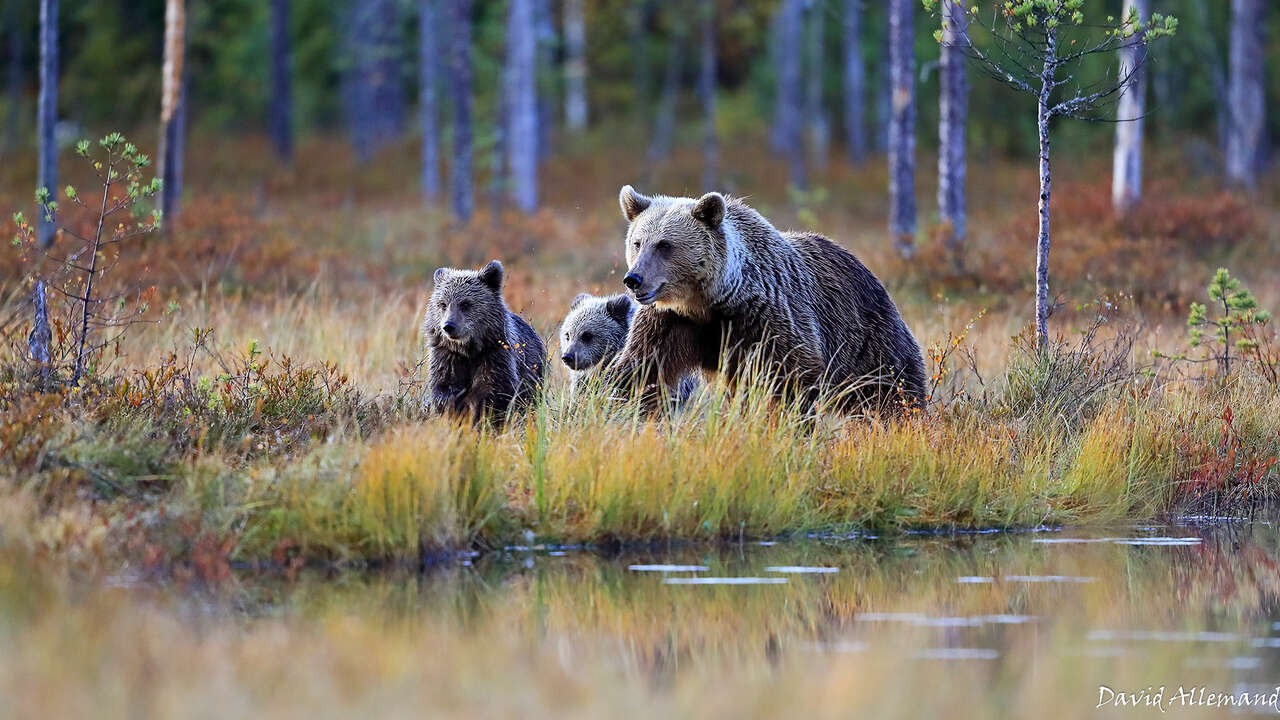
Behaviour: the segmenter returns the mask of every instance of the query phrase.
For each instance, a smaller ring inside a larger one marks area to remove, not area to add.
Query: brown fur
[[[535,397],[543,376],[545,353],[543,342],[529,324],[508,309],[502,297],[503,268],[496,259],[479,271],[439,268],[434,275],[434,288],[424,313],[423,332],[428,351],[429,408],[435,413],[463,416],[477,422],[487,417],[501,424],[509,410],[521,410]]]
[[[880,281],[854,256],[819,234],[779,232],[762,216],[742,202],[712,192],[699,199],[642,196],[627,185],[619,197],[630,226],[627,233],[628,289],[643,307],[635,313],[627,343],[610,368],[618,380],[660,383],[669,390],[689,370],[725,371],[734,379],[743,372],[743,361],[757,352],[785,390],[813,399],[820,391],[839,394],[845,407],[863,404],[887,411],[924,400],[924,368],[919,347]]]

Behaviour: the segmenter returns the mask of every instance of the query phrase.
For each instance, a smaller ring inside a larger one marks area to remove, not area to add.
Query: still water
[[[0,578],[0,712],[10,716],[339,717],[369,716],[534,717],[1095,717],[1280,716],[1280,531],[1269,523],[1187,517],[1169,525],[968,535],[794,540],[722,546],[681,546],[615,554],[570,548],[509,548],[424,574],[305,572],[294,580],[243,573],[214,589],[160,585],[127,577],[32,582],[17,561]]]

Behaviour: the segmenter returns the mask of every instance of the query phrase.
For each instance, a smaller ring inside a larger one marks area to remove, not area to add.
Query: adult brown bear
[[[642,307],[635,312],[626,344],[609,369],[616,381],[652,386],[660,382],[669,392],[689,370],[724,371],[736,380],[750,358],[759,358],[781,389],[812,401],[821,394],[838,398],[843,408],[864,407],[889,412],[924,401],[925,375],[920,348],[881,282],[857,258],[820,234],[780,232],[761,215],[741,201],[713,192],[698,198],[644,196],[628,185],[620,191],[620,205],[628,223],[624,285]]]

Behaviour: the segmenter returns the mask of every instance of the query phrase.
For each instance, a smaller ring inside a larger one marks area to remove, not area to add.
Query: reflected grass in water
[[[204,590],[143,586],[115,587],[73,578],[27,555],[0,562],[0,695],[13,715],[196,716],[208,713],[349,718],[353,714],[464,717],[492,715],[650,717],[655,714],[725,717],[787,715],[838,717],[861,714],[964,717],[1091,716],[1100,684],[1126,689],[1190,682],[1224,690],[1269,681],[1280,667],[1274,623],[1280,622],[1280,576],[1275,567],[1277,532],[1263,525],[1157,531],[1152,537],[1197,535],[1198,545],[1046,544],[1028,534],[879,541],[781,543],[604,558],[588,553],[502,552],[478,559],[475,566],[425,575],[308,572],[294,585],[248,575],[227,586]],[[768,568],[836,568],[838,572],[774,575],[786,584],[680,586],[673,579],[769,578]],[[1086,577],[1095,583],[1023,583],[1009,577]],[[631,569],[659,565],[707,568],[680,576]],[[986,584],[957,583],[962,577],[990,577]]]

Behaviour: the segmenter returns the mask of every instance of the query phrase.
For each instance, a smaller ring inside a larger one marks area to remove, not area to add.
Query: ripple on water
[[[1000,654],[997,650],[988,648],[929,648],[915,653],[914,657],[918,659],[961,660],[994,660],[999,658]]]
[[[790,574],[826,574],[838,572],[839,568],[833,567],[805,566],[771,566],[763,568],[767,572]]]
[[[1102,630],[1090,630],[1086,636],[1089,641],[1145,641],[1178,643],[1189,642],[1225,643],[1242,641],[1244,637],[1235,633],[1204,631],[1158,631],[1136,630]]]
[[[709,570],[708,566],[698,565],[653,564],[633,564],[628,567],[629,571],[642,572],[700,572]]]

